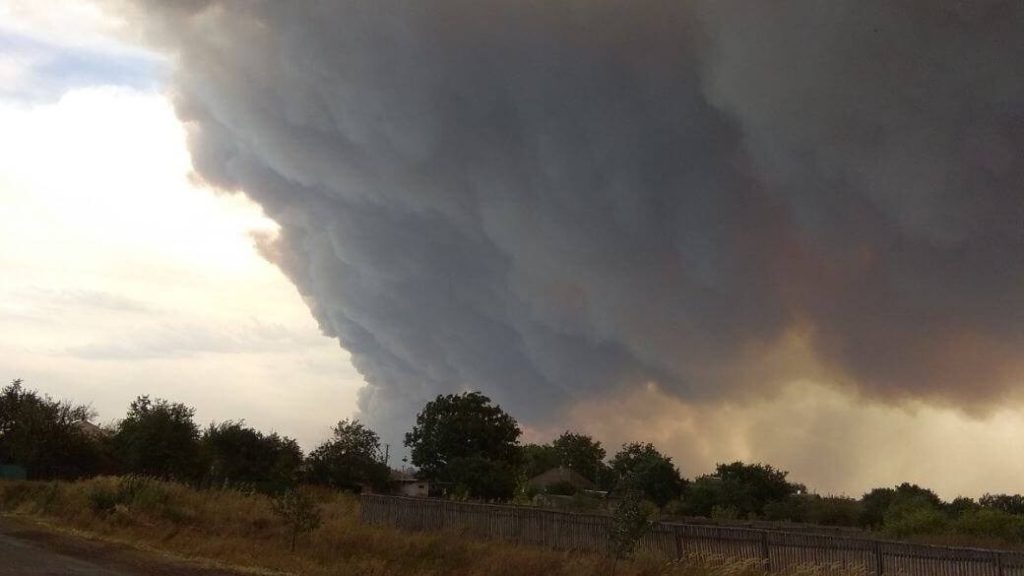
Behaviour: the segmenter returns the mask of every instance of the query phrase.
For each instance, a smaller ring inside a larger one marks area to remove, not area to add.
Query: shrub
[[[653,506],[643,500],[642,492],[631,490],[626,493],[614,512],[610,529],[609,541],[611,554],[616,561],[628,558],[632,555],[641,538],[651,529],[651,517],[653,513]]]
[[[296,541],[299,534],[313,531],[321,525],[322,519],[318,508],[311,498],[298,491],[291,490],[282,493],[273,499],[272,506],[274,514],[286,524],[290,538],[290,550],[295,551]]]

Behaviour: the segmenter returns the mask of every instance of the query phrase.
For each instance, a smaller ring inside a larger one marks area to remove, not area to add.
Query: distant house
[[[95,440],[99,440],[110,436],[112,434],[109,431],[86,420],[82,420],[75,423],[76,428],[87,437]]]
[[[558,466],[532,478],[527,481],[527,486],[541,492],[545,492],[554,487],[559,488],[570,486],[579,491],[592,491],[598,489],[595,484],[580,474],[564,466]]]
[[[392,494],[411,497],[426,497],[429,495],[430,487],[429,481],[417,479],[411,471],[405,470],[391,470],[391,479]]]

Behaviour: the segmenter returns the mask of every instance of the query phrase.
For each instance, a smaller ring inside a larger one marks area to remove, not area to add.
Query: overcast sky
[[[828,11],[796,0],[785,7],[735,1],[666,3],[663,12],[582,10],[547,12],[528,3],[480,2],[504,8],[496,29],[492,11],[445,0],[424,1],[416,11],[399,2],[306,3],[110,0],[104,10],[87,0],[0,0],[0,377],[95,407],[102,423],[115,420],[140,393],[187,402],[203,423],[236,418],[314,446],[338,419],[359,415],[397,444],[417,407],[437,393],[480,388],[501,402],[523,423],[528,441],[544,441],[568,428],[593,434],[612,451],[628,440],[654,441],[689,477],[735,459],[772,463],[818,492],[856,494],[907,480],[935,488],[943,497],[1024,490],[1024,431],[1020,213],[1021,85],[1006,68],[1021,19],[992,17],[1011,2],[908,4],[895,16],[885,2],[836,1]],[[686,38],[699,27],[710,48]]]

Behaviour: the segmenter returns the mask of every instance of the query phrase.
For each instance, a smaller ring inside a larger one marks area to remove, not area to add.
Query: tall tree
[[[550,444],[528,444],[522,446],[520,459],[522,475],[527,479],[532,478],[560,465],[561,461],[559,454]]]
[[[739,461],[727,464],[718,464],[713,478],[717,481],[719,498],[717,506],[734,510],[740,517],[763,516],[765,512],[765,506],[770,503],[783,501],[792,495],[805,492],[805,488],[801,484],[792,483],[787,480],[788,472],[776,469],[767,464],[745,464]]]
[[[204,431],[201,442],[207,469],[205,475],[205,482],[216,485],[248,485],[265,492],[277,492],[293,485],[303,460],[302,451],[295,440],[275,433],[265,434],[239,422],[228,421],[220,424],[212,424]]]
[[[312,451],[307,459],[309,480],[314,483],[330,486],[344,490],[357,491],[364,486],[382,489],[389,479],[389,470],[384,460],[379,437],[376,433],[357,420],[345,420],[339,422],[334,428],[332,437]]]
[[[553,441],[552,446],[558,456],[560,464],[573,470],[591,481],[598,482],[600,470],[605,466],[604,461],[606,453],[600,442],[596,441],[587,435],[567,431]]]
[[[125,418],[119,422],[115,440],[119,458],[127,471],[154,477],[191,481],[199,480],[205,468],[201,458],[199,429],[194,420],[194,409],[181,403],[173,403],[163,399],[152,400],[147,396],[140,396],[133,401]]]
[[[22,465],[32,479],[75,478],[109,471],[110,464],[103,446],[104,438],[92,436],[84,431],[83,423],[92,415],[88,407],[55,400],[38,392],[25,389],[21,380],[15,380],[0,390],[0,463]]]
[[[663,506],[669,502],[679,497],[685,485],[670,457],[661,454],[652,444],[635,442],[624,445],[611,461],[611,467],[619,479],[620,487],[640,491],[646,498],[659,506]]]
[[[419,468],[422,477],[439,482],[450,483],[455,489],[472,497],[491,499],[507,499],[513,495],[515,471],[520,457],[518,442],[521,432],[515,420],[487,397],[479,392],[466,392],[461,394],[441,395],[427,403],[417,417],[416,424],[406,436],[405,445],[411,449],[412,463]]]

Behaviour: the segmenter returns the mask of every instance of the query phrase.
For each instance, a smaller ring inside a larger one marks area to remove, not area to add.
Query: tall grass
[[[262,494],[219,489],[197,490],[179,484],[135,477],[103,477],[75,482],[0,482],[0,513],[30,517],[89,533],[96,537],[243,569],[313,575],[417,576],[421,575],[510,576],[541,574],[548,576],[583,576],[611,574],[612,560],[599,555],[559,552],[539,548],[470,540],[446,533],[409,533],[359,524],[357,497],[325,490],[307,489],[319,506],[323,521],[320,528],[301,538],[295,553],[290,550],[289,530],[275,517],[270,499]],[[721,559],[691,559],[676,563],[651,558],[638,558],[617,566],[615,576],[751,576],[762,573],[756,563],[731,562]],[[813,576],[816,572],[809,570],[795,574]]]

